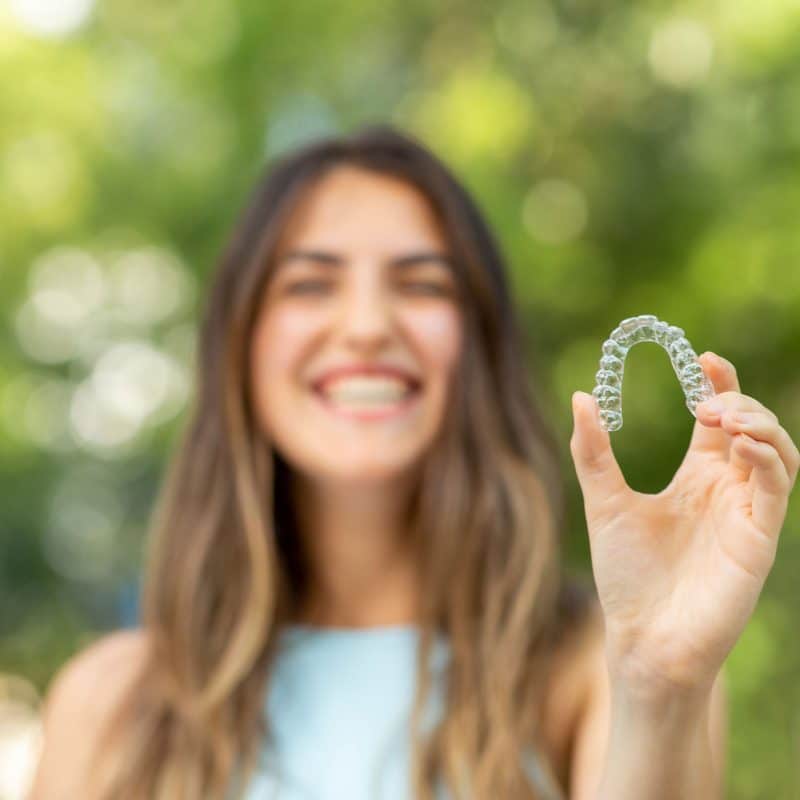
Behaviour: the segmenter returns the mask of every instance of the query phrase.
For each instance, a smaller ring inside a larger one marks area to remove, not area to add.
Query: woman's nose
[[[371,282],[350,288],[343,303],[339,320],[341,329],[348,339],[355,341],[381,339],[385,338],[390,334],[392,326],[392,312],[390,300],[382,289]]]

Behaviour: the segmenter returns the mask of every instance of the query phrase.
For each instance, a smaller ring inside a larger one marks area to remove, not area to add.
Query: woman
[[[104,636],[60,670],[45,704],[45,745],[31,798],[209,798],[238,796],[295,798],[442,797],[636,800],[717,798],[721,792],[726,721],[720,667],[750,616],[771,565],[800,455],[774,414],[740,391],[732,365],[708,352],[700,358],[719,395],[699,408],[689,451],[669,487],[654,496],[627,487],[589,394],[574,393],[571,450],[584,498],[598,601],[562,577],[559,553],[563,509],[556,448],[528,392],[521,341],[500,255],[475,205],[442,164],[417,142],[382,125],[308,146],[286,157],[260,182],[221,260],[200,332],[198,401],[162,494],[151,540],[141,629]]]

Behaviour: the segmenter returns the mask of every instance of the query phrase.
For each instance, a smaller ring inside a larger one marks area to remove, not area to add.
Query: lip
[[[413,397],[421,386],[421,380],[411,373],[403,368],[387,364],[353,363],[354,364],[343,365],[329,369],[312,381],[311,388],[316,392],[321,393],[323,388],[326,383],[337,378],[356,375],[381,375],[399,379],[411,385]]]
[[[385,408],[355,411],[339,407],[320,390],[314,390],[313,394],[326,410],[344,419],[360,421],[378,421],[400,416],[408,412],[419,400],[421,392],[418,388],[413,388],[409,394],[394,405]]]

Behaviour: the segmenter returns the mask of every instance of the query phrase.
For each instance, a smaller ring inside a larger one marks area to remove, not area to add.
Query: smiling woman
[[[500,253],[473,200],[438,160],[410,137],[382,126],[305,146],[271,167],[256,187],[219,264],[201,325],[197,403],[168,476],[152,526],[141,629],[105,638],[68,664],[54,684],[48,704],[48,739],[33,798],[74,796],[109,799],[259,796],[266,785],[285,798],[373,798],[377,780],[385,798],[463,797],[550,800],[594,788],[606,721],[602,621],[591,593],[565,578],[560,561],[563,503],[557,448],[529,390],[528,367]],[[579,742],[580,772],[573,757],[578,723],[592,698],[594,735]],[[92,708],[86,737],[68,735],[83,708]]]
[[[342,508],[359,509],[365,483],[392,500],[391,509],[409,500],[402,495],[412,486],[412,466],[428,451],[441,422],[461,345],[461,311],[453,288],[457,282],[446,256],[448,246],[429,205],[419,191],[401,179],[342,165],[322,178],[298,205],[276,249],[277,271],[268,283],[254,328],[251,358],[256,413],[266,434],[304,482],[300,492],[309,507],[323,485]],[[320,512],[320,520],[309,525],[318,544],[326,535],[361,544],[407,540],[407,534],[375,535],[393,516],[375,502],[375,519],[342,518],[341,513]],[[347,533],[320,533],[328,518]],[[406,490],[398,491],[396,480],[398,476]],[[312,285],[314,292],[296,292]]]

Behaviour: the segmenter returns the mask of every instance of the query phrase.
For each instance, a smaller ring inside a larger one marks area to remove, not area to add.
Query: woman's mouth
[[[416,403],[421,392],[419,387],[392,380],[359,377],[337,380],[324,389],[318,389],[313,392],[326,410],[342,418],[363,421],[372,421],[383,420],[399,416],[410,410]]]

